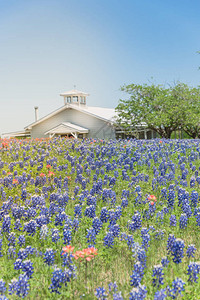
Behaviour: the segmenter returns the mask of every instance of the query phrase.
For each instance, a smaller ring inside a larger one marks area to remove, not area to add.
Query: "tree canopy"
[[[194,88],[182,83],[179,83],[167,86],[151,84],[149,85],[145,84],[141,85],[132,84],[124,86],[120,89],[129,95],[129,99],[120,99],[117,107],[116,108],[117,116],[116,123],[127,131],[136,131],[143,127],[145,127],[155,131],[163,138],[170,138],[173,131],[180,129],[182,129],[190,136],[194,138],[200,137],[200,88]]]

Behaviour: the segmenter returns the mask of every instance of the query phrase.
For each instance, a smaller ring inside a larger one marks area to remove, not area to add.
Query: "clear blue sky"
[[[116,107],[119,99],[124,96],[120,91],[120,85],[134,83],[147,83],[152,80],[158,84],[172,83],[177,80],[193,86],[199,85],[200,79],[200,54],[196,54],[200,47],[200,0],[169,0],[165,1],[157,0],[59,0],[8,0],[10,1],[0,0],[0,133],[23,129],[27,125],[34,121],[34,106],[39,106],[39,113],[40,117],[63,105],[63,101],[59,94],[72,89],[75,84],[77,89],[89,92],[88,106]]]

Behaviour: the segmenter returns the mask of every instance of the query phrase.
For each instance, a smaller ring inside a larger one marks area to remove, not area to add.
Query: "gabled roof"
[[[61,134],[61,133],[65,134],[74,132],[75,133],[88,133],[89,130],[80,126],[78,126],[72,123],[68,122],[63,122],[58,125],[59,126],[54,127],[51,129],[45,132],[45,135],[54,133]]]
[[[81,91],[79,91],[75,89],[74,89],[72,90],[71,90],[67,92],[62,93],[59,95],[64,96],[78,95],[81,96],[89,96],[89,94]]]
[[[67,104],[49,114],[42,118],[36,121],[25,127],[25,129],[29,129],[29,130],[34,126],[35,126],[44,121],[65,110],[71,108],[87,114],[99,119],[112,123],[114,122],[114,118],[116,115],[115,109],[109,108],[95,107],[83,106],[79,106],[75,104]]]

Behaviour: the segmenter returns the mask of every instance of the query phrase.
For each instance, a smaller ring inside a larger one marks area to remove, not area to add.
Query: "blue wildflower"
[[[0,295],[3,295],[5,293],[6,289],[5,283],[2,278],[1,280],[0,278]]]
[[[29,289],[28,276],[27,278],[26,274],[22,274],[24,275],[19,275],[18,281],[16,283],[15,287],[16,295],[23,298],[26,296],[27,296]]]
[[[25,260],[27,261],[23,261],[22,266],[22,271],[25,272],[26,276],[29,278],[31,278],[33,273],[34,273],[33,263],[29,260]]]
[[[198,275],[200,272],[200,263],[192,262],[190,262],[188,266],[187,273],[189,276],[188,282],[189,280],[192,284],[194,282],[196,283],[198,279]]]
[[[188,257],[191,258],[189,257],[194,257],[194,252],[195,254],[196,249],[195,245],[191,244],[192,245],[188,245],[188,247],[186,251],[187,258]]]
[[[161,265],[155,265],[153,269],[153,276],[152,274],[153,280],[153,286],[156,286],[158,288],[163,284],[164,274],[163,270],[163,266]]]
[[[103,240],[104,240],[104,246],[108,248],[111,247],[112,248],[114,244],[114,236],[112,232],[110,231],[108,232],[107,233]]]
[[[102,300],[106,300],[108,295],[106,293],[106,289],[103,287],[98,287],[96,290],[95,295],[97,299]]]
[[[46,249],[46,251],[43,256],[44,262],[49,265],[53,265],[55,260],[55,251],[52,249]]]

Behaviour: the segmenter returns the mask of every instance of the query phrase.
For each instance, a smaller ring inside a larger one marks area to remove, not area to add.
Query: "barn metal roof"
[[[115,109],[109,108],[96,107],[86,106],[79,106],[75,104],[67,104],[49,114],[38,120],[25,127],[25,129],[30,129],[36,125],[37,125],[42,122],[65,110],[71,108],[87,114],[102,120],[112,123],[114,122],[114,118],[116,115]]]

